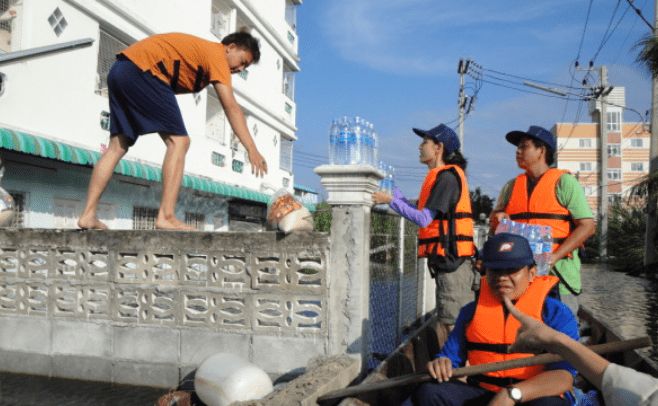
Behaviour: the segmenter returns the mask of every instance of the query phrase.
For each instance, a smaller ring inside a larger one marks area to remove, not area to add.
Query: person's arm
[[[573,377],[570,372],[563,370],[551,370],[539,374],[531,378],[513,385],[521,391],[523,403],[528,402],[541,397],[552,396],[559,396],[571,389],[573,382]],[[507,390],[503,389],[496,394],[489,403],[488,406],[514,405],[514,401],[510,398]]]
[[[419,210],[403,196],[399,189],[395,188],[394,191],[394,196],[378,191],[373,193],[372,200],[377,204],[387,204],[397,213],[420,227],[427,227],[432,222],[436,215],[436,211],[426,208]]]
[[[555,263],[566,256],[574,250],[581,246],[591,236],[596,232],[595,223],[593,218],[585,218],[581,219],[572,219],[576,227],[574,230],[569,236],[552,254],[549,263],[549,269],[553,267]]]
[[[220,82],[213,82],[213,86],[231,126],[236,135],[247,151],[249,160],[252,168],[252,174],[261,177],[268,172],[266,161],[257,148],[249,132],[243,112],[235,98],[232,88]]]
[[[566,359],[590,382],[600,389],[604,371],[610,363],[602,357],[570,337],[549,327],[543,323],[520,312],[506,297],[505,304],[512,315],[522,324],[517,332],[516,341],[509,347],[508,352],[537,354],[545,350],[560,355]]]
[[[494,208],[490,214],[490,235],[493,235],[500,221],[504,219],[510,220],[510,216],[506,213],[504,211],[509,201],[511,190],[514,184],[514,179],[510,180],[502,187],[498,197],[496,200],[496,204]]]

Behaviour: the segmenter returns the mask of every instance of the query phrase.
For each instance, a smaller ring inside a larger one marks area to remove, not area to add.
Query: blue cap
[[[442,143],[448,154],[450,154],[460,149],[460,142],[458,137],[456,133],[450,128],[443,124],[439,124],[439,125],[429,130],[422,130],[414,128],[412,130],[418,135],[422,137],[426,137],[427,136],[432,138],[436,141]]]
[[[519,131],[513,131],[506,134],[506,140],[517,147],[522,137],[530,137],[538,139],[542,141],[548,145],[551,149],[555,151],[556,147],[556,142],[553,134],[549,131],[541,127],[537,126],[530,126],[527,132]]]
[[[534,264],[533,254],[528,241],[525,237],[519,235],[508,233],[499,233],[489,238],[484,244],[482,254],[483,265],[488,268],[496,269],[509,268],[516,268]]]

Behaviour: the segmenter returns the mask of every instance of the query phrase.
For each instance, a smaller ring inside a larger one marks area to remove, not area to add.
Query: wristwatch
[[[522,400],[522,394],[521,390],[515,387],[506,387],[507,391],[510,398],[514,401],[515,405],[520,404]]]

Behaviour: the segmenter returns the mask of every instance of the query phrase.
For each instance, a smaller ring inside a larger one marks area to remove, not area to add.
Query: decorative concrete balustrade
[[[328,275],[329,239],[327,233],[296,233],[286,236],[274,232],[258,233],[218,233],[135,231],[24,230],[0,230],[0,370],[172,387],[207,356],[217,352],[231,352],[251,361],[275,376],[304,365],[311,357],[326,354],[328,343]]]

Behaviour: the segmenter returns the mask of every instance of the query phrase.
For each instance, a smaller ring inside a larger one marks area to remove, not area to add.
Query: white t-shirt
[[[644,406],[658,406],[658,379],[651,376],[626,367],[611,363],[604,372],[602,383],[602,391],[604,399],[606,405],[611,406],[637,405]]]

